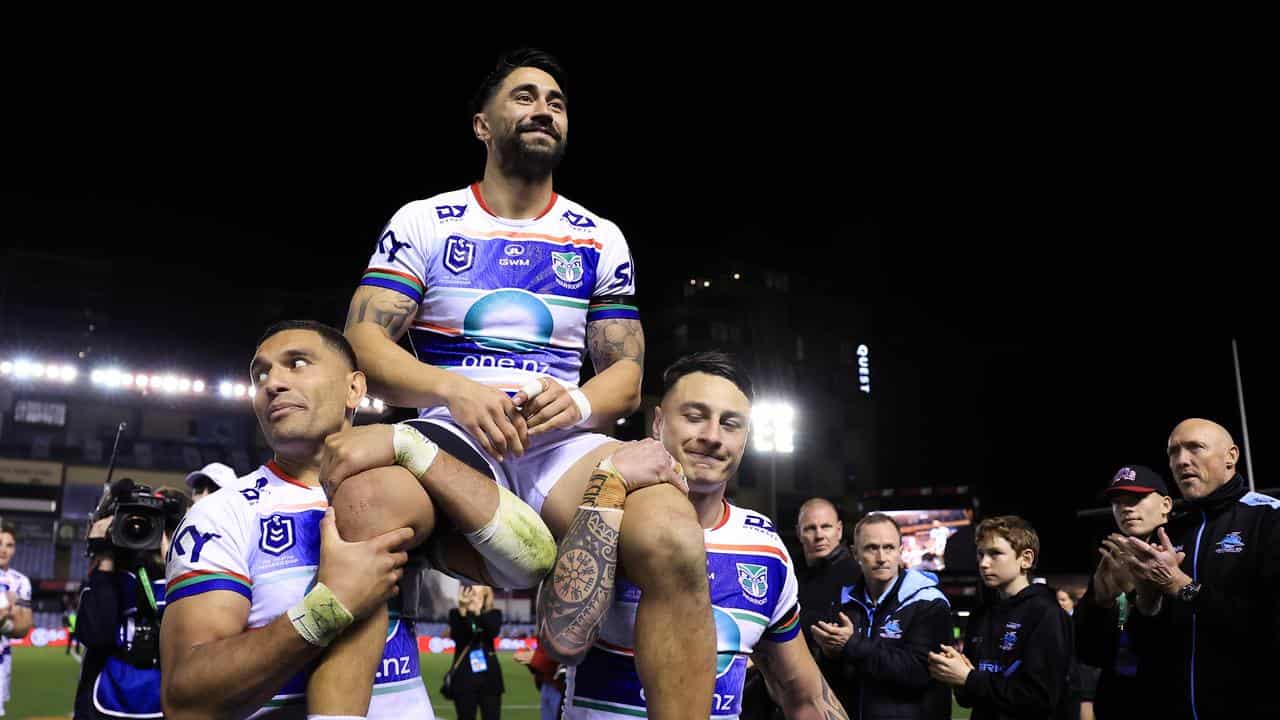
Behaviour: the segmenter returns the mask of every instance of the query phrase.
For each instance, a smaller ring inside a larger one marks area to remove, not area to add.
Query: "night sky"
[[[570,142],[556,189],[622,226],[636,257],[642,309],[663,299],[645,291],[669,279],[716,272],[730,258],[813,277],[871,314],[882,475],[891,486],[969,484],[982,486],[985,512],[1025,512],[1049,535],[1076,531],[1071,518],[1124,462],[1163,466],[1164,439],[1178,419],[1200,415],[1220,421],[1240,437],[1230,339],[1239,339],[1258,487],[1278,485],[1273,279],[1266,257],[1277,235],[1263,187],[1250,178],[1259,115],[1204,74],[1177,69],[959,48],[771,46],[695,43],[684,38],[655,43],[545,42],[569,69]],[[501,47],[522,41],[513,36],[478,44],[401,44],[381,57],[357,52],[282,54],[268,60],[131,57],[27,81],[33,92],[10,133],[0,200],[0,350],[40,347],[36,316],[67,327],[95,322],[98,344],[195,367],[234,370],[271,316],[308,316],[338,324],[381,226],[401,204],[478,180],[484,155],[468,128],[467,99]],[[1080,549],[1054,559],[1049,543],[1048,566],[1088,562]]]

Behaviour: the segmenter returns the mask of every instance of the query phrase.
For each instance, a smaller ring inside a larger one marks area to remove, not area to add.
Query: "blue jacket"
[[[904,570],[883,598],[869,598],[864,579],[842,589],[842,610],[854,623],[854,635],[845,646],[841,658],[842,680],[834,688],[851,719],[874,720],[881,718],[937,719],[950,717],[951,704],[948,688],[929,677],[927,654],[952,641],[952,621],[949,603],[933,579],[918,571]]]

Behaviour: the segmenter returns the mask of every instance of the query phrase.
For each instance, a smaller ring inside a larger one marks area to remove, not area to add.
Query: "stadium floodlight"
[[[190,379],[184,377],[178,378],[177,388],[179,392],[184,394],[190,392],[191,388],[191,383]]]
[[[198,394],[202,394],[205,389],[205,383],[201,380],[196,380],[192,382],[191,388],[194,393]]]
[[[795,430],[795,410],[789,403],[765,401],[756,404],[752,411],[752,424],[753,446],[757,452],[788,454],[794,452]]]
[[[380,413],[385,410],[385,403],[380,399],[373,399],[372,406],[374,410]]]
[[[5,361],[0,363],[0,374],[7,375],[12,374],[13,370],[13,362]]]
[[[246,396],[246,386],[238,383],[233,386],[233,396],[237,398],[241,398]]]
[[[770,517],[777,517],[776,488],[776,473],[777,455],[782,454],[790,454],[794,452],[795,429],[795,410],[790,403],[782,401],[765,401],[754,404],[751,415],[751,432],[753,436],[753,447],[755,451],[770,456],[770,476],[769,490],[770,500]]]
[[[58,379],[65,384],[69,384],[75,381],[79,371],[73,366],[69,365],[63,365],[58,371]]]
[[[219,386],[219,395],[225,398],[233,397],[233,384],[229,381],[222,381]]]

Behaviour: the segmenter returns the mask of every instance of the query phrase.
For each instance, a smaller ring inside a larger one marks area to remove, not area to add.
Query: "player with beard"
[[[487,150],[483,178],[473,185],[405,205],[388,222],[351,303],[345,331],[375,394],[395,405],[422,409],[413,426],[442,449],[496,480],[491,494],[471,493],[466,501],[495,508],[494,523],[472,526],[457,523],[447,499],[432,495],[431,501],[469,539],[486,538],[504,518],[497,487],[508,488],[538,513],[557,538],[563,538],[583,501],[593,469],[612,455],[623,482],[627,513],[647,520],[620,529],[626,575],[645,592],[636,629],[637,669],[647,691],[650,714],[659,718],[709,715],[716,660],[716,640],[705,572],[706,554],[697,515],[682,491],[675,461],[659,451],[635,457],[645,476],[626,466],[633,455],[600,431],[639,408],[644,355],[643,332],[634,302],[634,270],[625,237],[614,223],[554,192],[552,174],[563,157],[568,136],[568,99],[563,70],[554,58],[535,49],[506,53],[480,87],[473,103],[472,132]],[[422,487],[385,482],[359,503],[368,528],[390,530],[396,508]],[[587,653],[579,617],[572,613],[548,620],[559,659],[572,663]],[[325,483],[331,490],[365,465],[338,450]],[[334,657],[331,675],[322,667],[312,678],[339,695],[347,672]],[[590,353],[597,374],[584,384],[580,375],[583,351]],[[438,545],[429,553],[432,558],[449,558],[450,547]],[[468,578],[499,587],[514,586],[494,577]],[[408,333],[414,353],[397,344]]]

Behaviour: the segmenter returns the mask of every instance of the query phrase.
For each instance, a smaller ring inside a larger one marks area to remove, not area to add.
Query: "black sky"
[[[636,253],[642,304],[663,302],[644,290],[666,278],[713,273],[731,258],[820,278],[832,294],[866,306],[876,340],[882,471],[897,485],[980,483],[988,511],[1020,511],[1062,533],[1120,463],[1161,465],[1164,439],[1177,419],[1201,414],[1240,430],[1229,339],[1240,338],[1255,464],[1263,486],[1275,485],[1277,417],[1271,251],[1273,191],[1248,170],[1267,167],[1256,100],[1201,68],[1155,64],[1143,55],[1011,52],[973,46],[751,43],[726,39],[546,43],[570,68],[570,150],[557,180],[559,191],[619,223]],[[249,60],[239,56],[134,56],[31,75],[12,105],[0,200],[1,310],[10,329],[37,304],[73,315],[89,308],[116,339],[135,338],[148,351],[185,324],[193,339],[170,351],[183,362],[233,363],[271,314],[306,314],[337,323],[381,225],[399,205],[477,180],[483,155],[470,133],[465,103],[499,48],[520,39],[502,36],[489,42],[399,45],[381,58],[351,47]]]

